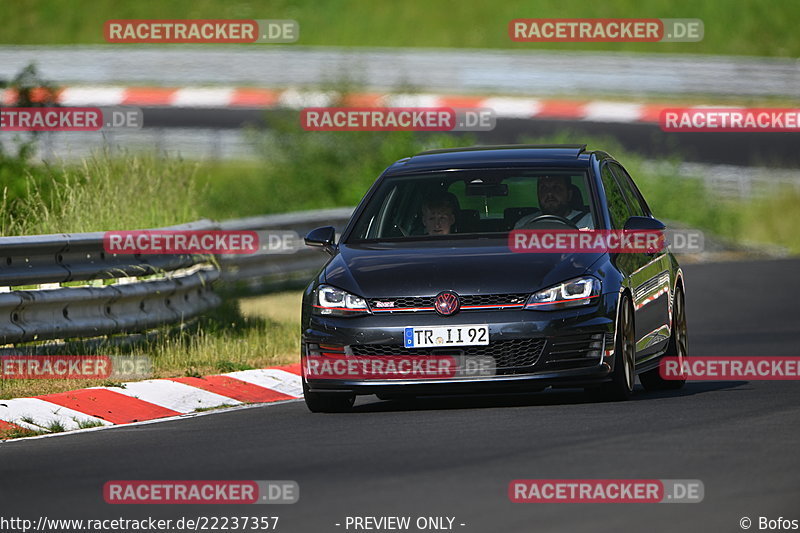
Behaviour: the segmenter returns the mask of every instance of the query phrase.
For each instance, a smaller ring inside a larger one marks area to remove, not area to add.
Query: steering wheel
[[[542,214],[529,221],[521,227],[515,229],[547,229],[552,228],[557,229],[562,226],[567,226],[576,229],[578,229],[577,225],[570,221],[569,219],[555,215]]]

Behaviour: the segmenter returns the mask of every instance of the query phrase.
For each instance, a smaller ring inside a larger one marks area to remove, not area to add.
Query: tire
[[[596,391],[599,399],[607,401],[626,401],[632,396],[636,377],[635,370],[635,340],[634,317],[632,305],[628,297],[623,295],[620,301],[618,313],[617,332],[614,350],[614,368],[611,375],[611,381],[603,384]]]
[[[688,342],[684,295],[682,290],[679,286],[675,293],[670,338],[664,357],[677,357],[682,366],[688,354]],[[659,368],[640,374],[640,380],[644,388],[649,391],[668,390],[678,390],[685,385],[686,379],[664,379],[659,372]]]
[[[305,381],[303,384],[304,398],[307,408],[313,413],[341,413],[351,411],[355,400],[355,394],[351,393],[343,393],[333,392],[329,393],[315,392],[309,392]]]

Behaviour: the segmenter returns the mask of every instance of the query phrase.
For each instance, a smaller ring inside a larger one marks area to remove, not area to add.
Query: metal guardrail
[[[103,232],[77,234],[61,234],[14,237],[0,237],[0,344],[6,344],[140,332],[164,324],[185,321],[217,305],[220,298],[212,291],[211,284],[219,278],[219,271],[206,256],[178,255],[128,255],[106,254],[103,247]],[[215,228],[213,221],[202,220],[164,229],[195,230]]]
[[[306,282],[328,257],[302,245],[302,235],[317,226],[333,225],[341,230],[352,212],[352,207],[256,217],[218,222],[205,220],[159,229],[182,230],[252,230],[266,233],[284,230],[296,232],[297,238],[292,253],[272,253],[265,248],[254,254],[217,256],[216,261],[201,255],[131,255],[107,254],[103,247],[103,233],[63,234],[0,238],[0,345],[63,339],[97,337],[105,335],[140,333],[161,325],[185,322],[218,305],[221,300],[211,286],[217,281],[250,291]]]
[[[10,78],[33,61],[44,77],[66,84],[76,83],[93,85],[116,84],[139,85],[155,81],[164,86],[209,85],[230,85],[280,87],[318,87],[348,77],[359,81],[366,90],[395,90],[412,87],[420,91],[456,90],[462,92],[538,95],[596,94],[641,95],[646,94],[768,96],[796,98],[800,95],[800,64],[795,59],[684,54],[527,50],[324,47],[287,45],[219,47],[204,45],[174,47],[102,46],[71,47],[43,46],[0,46],[0,77]]]
[[[355,208],[353,207],[329,209],[262,216],[226,221],[219,224],[219,229],[228,230],[251,230],[265,232],[287,230],[296,232],[300,238],[293,253],[273,253],[263,249],[255,254],[241,255],[224,255],[218,257],[222,271],[221,280],[231,287],[251,291],[261,291],[282,286],[304,284],[319,270],[329,257],[318,250],[305,247],[302,242],[302,238],[309,230],[322,226],[334,226],[340,233]]]

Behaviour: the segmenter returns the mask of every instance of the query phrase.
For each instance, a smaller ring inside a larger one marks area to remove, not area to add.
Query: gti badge
[[[454,291],[443,291],[436,296],[434,307],[437,313],[443,316],[449,316],[455,314],[460,308],[460,304],[458,296]]]

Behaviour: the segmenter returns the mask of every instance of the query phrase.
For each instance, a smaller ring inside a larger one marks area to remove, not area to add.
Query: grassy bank
[[[800,19],[800,4],[789,0],[762,2],[755,0],[718,0],[714,2],[698,2],[694,0],[617,0],[592,4],[581,0],[540,0],[535,3],[519,0],[473,3],[454,0],[425,1],[411,0],[399,3],[379,3],[368,0],[314,1],[273,0],[265,4],[222,0],[141,0],[137,2],[116,2],[112,0],[96,0],[89,5],[80,0],[20,0],[3,4],[4,24],[0,32],[0,44],[103,44],[103,24],[110,19],[293,19],[300,23],[300,45],[384,47],[442,47],[535,50],[548,49],[669,53],[725,54],[794,57],[800,56],[800,39],[794,21]],[[705,34],[703,41],[695,43],[513,43],[507,33],[508,21],[518,18],[584,18],[698,18],[704,20]]]
[[[464,140],[442,134],[421,137],[409,132],[374,133],[366,132],[306,132],[300,129],[296,113],[273,120],[269,133],[251,133],[262,157],[256,162],[192,162],[135,154],[110,158],[102,154],[78,164],[52,168],[10,160],[6,165],[0,160],[0,175],[9,165],[13,165],[13,176],[0,183],[5,200],[0,217],[0,234],[11,235],[64,232],[77,232],[158,227],[202,218],[223,219],[307,209],[354,205],[386,166],[392,162],[427,149],[463,145]]]
[[[68,355],[133,355],[150,357],[153,363],[154,377],[200,376],[298,362],[299,355],[299,293],[269,295],[251,299],[245,299],[241,302],[229,301],[194,324],[181,331],[165,331],[159,337],[126,347],[112,344],[73,343],[64,348],[54,348],[53,353]],[[85,387],[109,385],[111,383],[100,380],[0,380],[0,399],[23,397],[67,391]],[[284,310],[280,316],[275,316],[271,310],[277,308]]]
[[[163,160],[147,156],[108,158],[101,155],[78,164],[59,168],[41,167],[34,165],[19,165],[21,173],[3,184],[3,206],[0,216],[0,235],[20,235],[148,228],[181,223],[201,218],[204,194],[202,182],[196,178],[196,165],[174,160]]]

